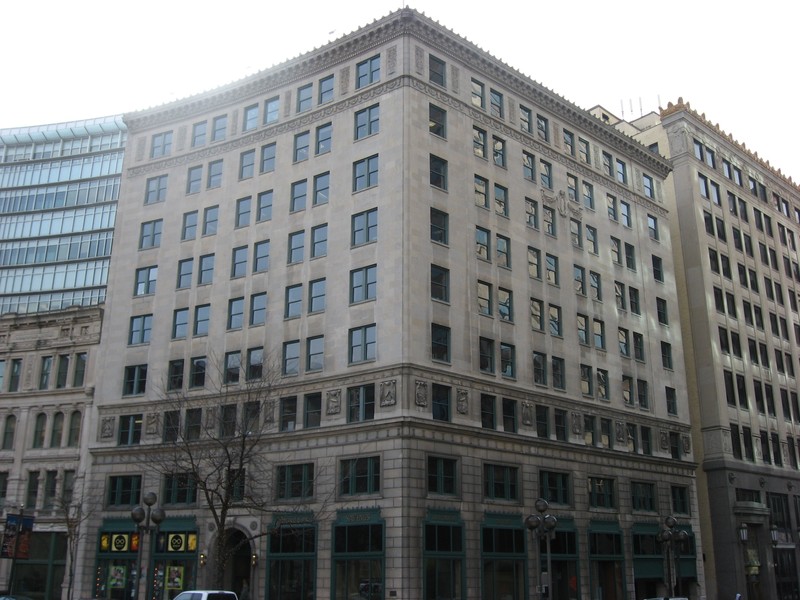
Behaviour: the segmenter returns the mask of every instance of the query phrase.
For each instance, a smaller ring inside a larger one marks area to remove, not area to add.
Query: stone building
[[[78,537],[71,534],[70,525],[83,520],[92,507],[100,503],[101,497],[93,497],[87,486],[82,450],[86,447],[84,422],[93,399],[95,366],[102,322],[102,309],[97,307],[75,307],[56,312],[19,315],[9,314],[0,316],[0,473],[0,505],[6,533],[9,521],[26,520],[26,529],[32,531],[27,556],[22,547],[16,561],[0,560],[0,586],[5,590],[11,589],[11,569],[15,570],[13,592],[20,596],[58,599],[69,584],[67,550]],[[7,535],[4,539],[3,559],[14,555],[14,546]]]
[[[664,199],[672,215],[671,225],[684,337],[688,387],[698,471],[699,514],[705,545],[708,597],[789,598],[800,595],[797,546],[800,523],[800,480],[798,456],[800,449],[800,409],[796,371],[800,357],[800,317],[798,313],[800,218],[800,189],[798,185],[682,101],[626,124],[599,108],[593,112],[670,159],[674,169],[667,179]]]
[[[256,598],[526,598],[540,583],[549,562],[553,597],[617,599],[665,594],[666,581],[693,599],[705,595],[695,464],[665,186],[670,164],[637,142],[416,11],[405,8],[318,49],[225,87],[124,117],[128,133],[101,351],[104,361],[87,435],[92,489],[104,494],[85,544],[80,596],[128,598],[137,577],[136,528],[128,515],[146,491],[156,492],[167,514],[157,539],[144,546],[147,598],[171,598],[180,590],[210,584],[217,529],[205,502],[178,472],[165,474],[157,461],[187,439],[209,442],[214,423],[241,423],[248,384],[269,374],[270,406],[248,414],[260,438],[260,457],[272,461],[261,473],[238,469],[234,479],[270,505],[259,512],[235,505],[225,527],[239,547],[224,583],[238,592],[245,578]],[[656,539],[666,515],[674,515],[690,539],[678,559],[667,561]],[[524,522],[542,497],[559,521],[549,545],[531,536]],[[300,547],[282,534],[288,530],[304,541]]]

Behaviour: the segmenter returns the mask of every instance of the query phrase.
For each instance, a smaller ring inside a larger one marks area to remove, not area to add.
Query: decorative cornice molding
[[[713,123],[707,119],[705,113],[699,113],[695,110],[691,108],[690,103],[679,96],[677,103],[668,102],[667,107],[660,110],[660,116],[662,121],[669,116],[684,112],[698,120],[702,125],[710,129],[737,149],[753,161],[776,177],[782,180],[783,183],[793,188],[795,192],[800,192],[800,184],[795,183],[791,176],[785,176],[779,168],[777,169],[771,166],[770,162],[759,157],[757,152],[750,151],[744,143],[738,142],[733,136],[722,129],[718,123]]]

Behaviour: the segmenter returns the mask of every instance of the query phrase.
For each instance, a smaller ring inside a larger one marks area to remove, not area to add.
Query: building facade
[[[92,489],[104,493],[84,544],[80,596],[129,598],[137,577],[153,599],[210,583],[217,529],[203,498],[157,461],[187,440],[211,444],[216,425],[238,424],[248,412],[249,383],[269,375],[270,403],[248,415],[269,467],[226,472],[242,485],[226,526],[244,556],[226,571],[226,585],[238,592],[245,578],[257,598],[531,598],[548,563],[553,597],[618,599],[663,594],[670,584],[694,599],[705,595],[696,475],[664,180],[671,167],[666,160],[413,10],[404,9],[306,55],[217,90],[124,117],[131,143],[124,164],[104,330],[100,352],[105,359],[87,434]],[[158,536],[144,551],[145,578],[137,570],[139,538],[129,513],[147,491],[156,492],[168,514]],[[549,545],[532,538],[525,524],[537,498],[545,498],[559,521]],[[674,562],[656,540],[666,515],[674,515],[690,540]],[[256,513],[243,503],[250,491],[268,504]]]
[[[689,396],[694,430],[695,456],[701,467],[698,471],[699,507],[705,545],[709,597],[796,598],[800,593],[797,540],[800,523],[800,476],[798,469],[800,410],[796,372],[800,358],[800,318],[798,314],[800,215],[800,187],[681,101],[661,111],[617,126],[673,161],[665,198],[674,217],[671,222],[684,337]]]
[[[120,115],[58,124],[0,130],[0,314],[9,313],[45,312],[73,306],[96,305],[104,301],[126,135],[125,127]]]
[[[82,451],[86,448],[84,421],[94,393],[94,371],[102,323],[102,309],[95,307],[75,307],[60,311],[30,315],[7,314],[0,317],[0,422],[2,429],[0,452],[0,506],[3,510],[4,534],[8,532],[9,519],[25,519],[32,530],[27,553],[21,544],[17,560],[0,560],[0,586],[19,595],[50,600],[59,600],[73,582],[68,557],[77,547],[77,534],[72,525],[81,522],[89,510],[91,494],[85,490],[86,476]],[[14,555],[13,547],[3,546],[3,559]]]

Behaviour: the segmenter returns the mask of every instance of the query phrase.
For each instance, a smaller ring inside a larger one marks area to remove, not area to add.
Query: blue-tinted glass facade
[[[55,310],[73,305],[91,305],[104,302],[127,130],[120,115],[74,122],[0,130],[0,314],[11,312],[26,313]]]

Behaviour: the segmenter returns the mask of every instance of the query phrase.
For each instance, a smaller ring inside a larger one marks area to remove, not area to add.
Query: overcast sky
[[[462,0],[417,0],[408,4],[584,109],[599,104],[628,120],[683,97],[692,107],[798,183],[800,179],[800,119],[797,112],[800,4],[787,0],[736,2],[713,0],[611,0],[603,3],[592,0],[469,2]],[[276,0],[226,0],[220,3],[191,0],[43,0],[7,0],[0,27],[4,60],[0,72],[0,128],[63,122],[139,110],[214,88],[297,56],[403,7],[403,0],[307,0],[303,2],[280,2]]]

